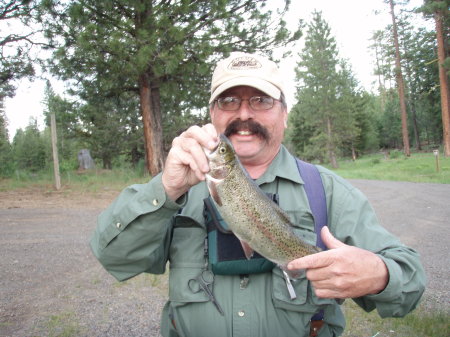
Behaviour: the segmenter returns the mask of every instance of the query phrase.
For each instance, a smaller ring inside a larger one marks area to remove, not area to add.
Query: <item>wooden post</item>
[[[433,150],[434,156],[435,154],[436,164],[436,170],[439,174],[440,170],[439,154],[439,150]]]
[[[52,149],[54,169],[55,185],[56,190],[60,190],[61,186],[59,167],[59,162],[58,155],[57,142],[56,125],[55,114],[51,112],[51,133]]]

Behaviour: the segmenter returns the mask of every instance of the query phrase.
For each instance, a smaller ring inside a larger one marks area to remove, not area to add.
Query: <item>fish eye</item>
[[[226,148],[223,146],[219,148],[219,153],[221,154],[225,154],[226,152]]]

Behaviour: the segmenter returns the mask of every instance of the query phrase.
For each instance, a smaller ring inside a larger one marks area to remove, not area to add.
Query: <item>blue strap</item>
[[[321,230],[327,223],[327,209],[325,193],[321,177],[319,172],[316,166],[296,158],[296,161],[300,176],[301,176],[304,182],[304,187],[314,219],[314,229],[317,237],[316,240],[316,246],[324,250],[327,249],[321,238]],[[319,321],[324,319],[324,310],[321,310],[312,316],[311,321]]]
[[[316,166],[296,158],[297,165],[300,175],[304,181],[304,187],[314,219],[315,232],[317,236],[316,245],[325,251],[327,249],[322,240],[320,234],[323,226],[327,225],[327,209],[325,193],[320,174]]]

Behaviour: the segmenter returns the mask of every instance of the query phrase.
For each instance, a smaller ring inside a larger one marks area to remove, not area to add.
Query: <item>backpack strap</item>
[[[321,229],[326,225],[328,220],[327,213],[327,209],[325,193],[323,183],[319,172],[316,166],[296,158],[297,167],[300,175],[304,181],[304,187],[314,219],[314,230],[316,234],[316,246],[324,250],[327,249],[321,238]],[[323,324],[324,310],[322,309],[312,316],[311,319],[310,336],[317,336],[319,331]]]
[[[308,163],[296,158],[297,167],[300,175],[304,181],[304,187],[314,219],[314,230],[317,236],[316,242],[316,246],[324,250],[327,249],[323,242],[320,234],[323,226],[327,225],[327,209],[325,193],[320,173],[315,165]]]

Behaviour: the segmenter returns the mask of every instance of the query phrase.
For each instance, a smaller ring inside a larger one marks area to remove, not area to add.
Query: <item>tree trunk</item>
[[[448,77],[446,73],[446,70],[443,66],[445,58],[445,44],[443,30],[444,32],[443,22],[444,18],[444,14],[442,10],[438,10],[435,14],[436,29],[438,50],[438,62],[440,83],[441,105],[442,114],[443,134],[444,156],[450,157],[450,108],[449,110],[450,101],[448,83]]]
[[[154,140],[154,144],[155,148],[159,149],[159,155],[155,159],[158,163],[161,171],[164,167],[165,157],[162,126],[162,119],[160,93],[159,82],[157,85],[152,87],[151,93],[152,103],[153,128]]]
[[[410,156],[410,149],[408,132],[407,119],[407,114],[405,98],[403,77],[401,67],[397,28],[394,11],[394,5],[393,0],[390,0],[389,3],[390,3],[391,13],[393,25],[393,33],[395,49],[396,58],[396,76],[399,98],[400,102],[401,116],[402,126],[403,146],[405,156]]]
[[[332,131],[331,122],[330,118],[327,118],[327,144],[328,152],[330,163],[334,169],[338,168],[338,165],[335,151],[334,151],[332,139]]]
[[[146,74],[142,74],[139,79],[140,102],[140,106],[143,124],[146,165],[151,176],[157,175],[162,169],[162,162],[163,158],[162,151],[162,137],[161,118],[160,109],[157,108],[159,115],[159,119],[155,115],[155,110],[152,103],[154,98],[152,94],[152,90],[148,75]],[[159,98],[159,91],[158,93],[158,100]]]
[[[417,151],[420,151],[422,149],[421,146],[420,137],[417,120],[416,110],[414,100],[411,103],[411,111],[413,126],[414,135],[416,143],[416,147]]]
[[[357,157],[356,151],[354,146],[353,143],[351,147],[352,153],[352,160],[355,161],[356,161]]]

